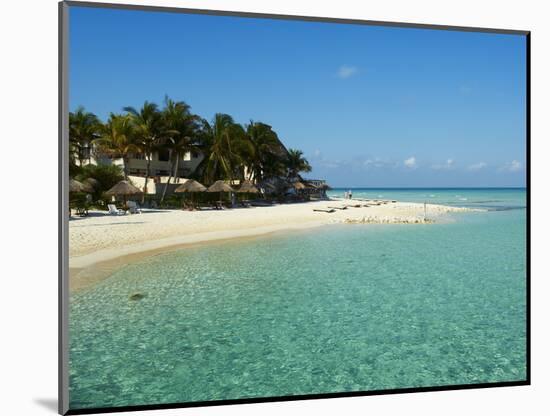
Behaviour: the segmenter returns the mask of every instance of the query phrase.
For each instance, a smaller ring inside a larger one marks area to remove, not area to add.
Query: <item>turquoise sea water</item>
[[[526,376],[526,221],[525,190],[353,190],[357,196],[487,207],[490,211],[453,215],[453,222],[424,225],[336,225],[303,232],[284,233],[250,240],[226,242],[171,252],[128,265],[94,287],[70,296],[70,405],[71,409],[322,393],[523,380]],[[128,299],[135,292],[146,295],[141,301]],[[343,190],[332,190],[333,195],[343,194]]]

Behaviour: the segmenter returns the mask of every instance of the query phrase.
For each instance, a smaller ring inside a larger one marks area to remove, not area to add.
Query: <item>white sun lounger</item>
[[[136,214],[141,213],[141,210],[138,205],[135,201],[127,201],[127,205],[131,214]]]
[[[111,215],[124,215],[125,213],[126,212],[120,209],[117,209],[115,205],[113,204],[108,204],[108,208],[110,216]]]

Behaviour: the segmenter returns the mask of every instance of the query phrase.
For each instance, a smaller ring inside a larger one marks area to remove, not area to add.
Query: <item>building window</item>
[[[164,161],[166,162],[170,160],[170,155],[169,151],[165,149],[162,149],[158,151],[158,160],[160,161]]]

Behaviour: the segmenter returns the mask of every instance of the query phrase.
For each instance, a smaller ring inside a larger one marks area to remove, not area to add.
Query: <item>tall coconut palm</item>
[[[165,96],[165,105],[162,111],[162,118],[165,130],[162,141],[162,147],[168,151],[170,165],[169,176],[162,193],[161,202],[164,200],[169,184],[173,176],[179,179],[179,164],[180,160],[186,153],[198,150],[198,148],[195,144],[195,139],[198,117],[190,113],[190,106],[182,101],[176,102]]]
[[[246,127],[246,134],[253,147],[253,153],[249,159],[249,180],[253,176],[257,181],[261,181],[266,178],[283,175],[285,171],[285,164],[288,152],[278,137],[277,133],[273,131],[271,126],[260,122],[251,121]]]
[[[85,160],[90,158],[91,142],[99,136],[99,131],[101,128],[101,123],[96,115],[90,112],[87,112],[81,105],[75,111],[69,113],[69,129],[70,159],[72,163],[75,163],[75,156],[78,161],[79,165],[82,166]]]
[[[131,117],[128,115],[119,115],[111,113],[109,118],[101,130],[100,137],[94,140],[94,144],[96,144],[99,152],[111,158],[122,158],[123,162],[123,169],[124,179],[128,181],[128,168],[130,156],[140,151],[135,139],[136,139]]]
[[[303,157],[303,152],[299,150],[295,149],[289,149],[287,159],[287,179],[292,179],[297,178],[300,172],[309,172],[312,170],[311,166],[305,157]]]
[[[130,116],[135,133],[136,142],[141,154],[145,157],[146,163],[146,169],[145,180],[142,199],[142,203],[144,202],[149,178],[151,174],[150,169],[153,154],[158,148],[164,131],[161,114],[156,104],[145,101],[142,107],[138,110],[133,107],[125,107],[124,110]]]
[[[204,158],[197,169],[201,174],[204,182],[210,184],[220,179],[234,179],[237,175],[238,169],[244,167],[244,161],[242,157],[243,149],[247,146],[244,142],[245,134],[244,129],[239,125],[235,123],[230,115],[218,113],[214,117],[212,124],[208,123],[206,120],[202,120],[202,125],[200,135],[201,149],[204,154]]]

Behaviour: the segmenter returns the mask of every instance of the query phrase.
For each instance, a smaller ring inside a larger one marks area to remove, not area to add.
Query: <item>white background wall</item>
[[[0,133],[1,164],[4,175],[16,174],[22,190],[31,183],[35,184],[32,196],[16,200],[3,194],[0,206],[2,245],[0,288],[1,328],[1,364],[2,391],[0,395],[0,415],[53,415],[57,391],[57,47],[57,0],[12,0],[3,2],[0,17],[1,44],[0,87],[1,124]],[[355,398],[148,412],[147,415],[272,415],[329,414],[488,415],[548,414],[550,389],[549,344],[550,294],[547,239],[549,210],[548,165],[549,150],[548,103],[550,71],[550,27],[544,1],[474,0],[447,1],[435,0],[391,0],[371,2],[344,0],[325,2],[317,0],[150,0],[146,1],[126,0],[135,3],[260,12],[485,27],[532,30],[532,180],[533,192],[532,205],[533,235],[532,260],[533,386],[523,387]],[[25,166],[40,166],[40,173],[32,176]]]

